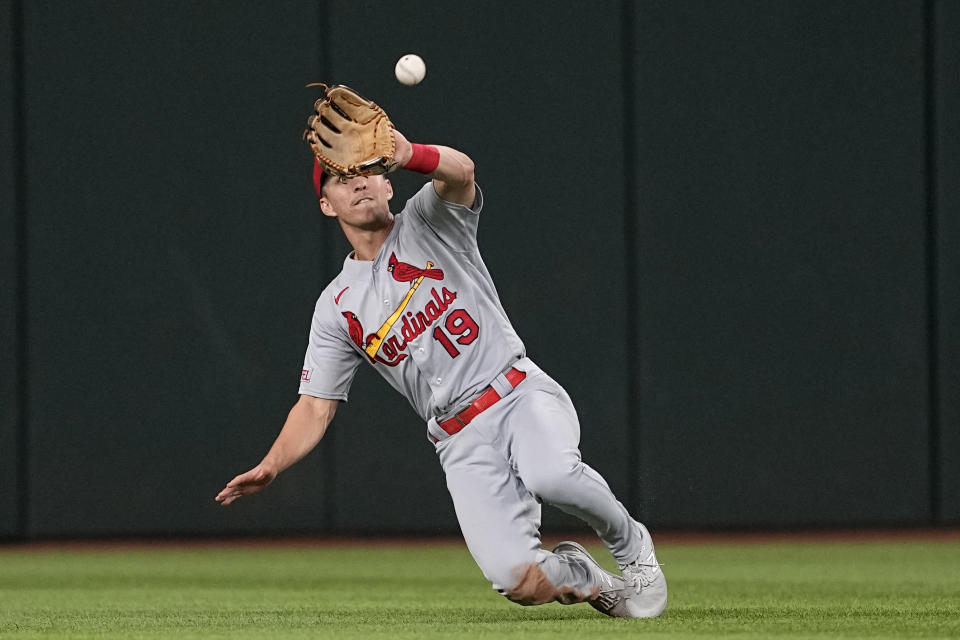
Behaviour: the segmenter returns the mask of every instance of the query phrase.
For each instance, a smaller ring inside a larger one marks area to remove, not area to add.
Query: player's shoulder
[[[321,292],[316,301],[314,314],[316,318],[321,318],[333,314],[336,307],[345,292],[350,288],[350,284],[342,273],[329,282]]]

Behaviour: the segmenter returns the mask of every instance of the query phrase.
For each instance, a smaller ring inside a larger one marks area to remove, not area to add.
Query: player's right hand
[[[276,471],[261,464],[246,472],[235,477],[226,486],[214,499],[223,506],[227,506],[240,497],[259,492],[271,483],[277,475]]]

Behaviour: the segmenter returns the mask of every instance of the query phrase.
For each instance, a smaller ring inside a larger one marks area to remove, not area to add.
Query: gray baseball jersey
[[[483,199],[479,186],[473,207],[446,202],[437,195],[430,181],[406,203],[374,261],[357,261],[348,256],[339,275],[325,288],[316,305],[300,383],[300,394],[345,401],[357,367],[365,359],[398,391],[405,396],[424,421],[454,409],[486,387],[502,371],[525,354],[523,344],[511,326],[477,246],[476,232]]]

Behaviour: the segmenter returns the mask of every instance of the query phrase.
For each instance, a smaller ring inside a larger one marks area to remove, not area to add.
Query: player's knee
[[[513,602],[525,606],[538,605],[553,601],[557,596],[557,589],[547,578],[539,564],[535,562],[515,567],[511,570],[508,578],[512,587],[504,588],[494,582],[494,588],[502,595]]]
[[[484,575],[490,582],[494,590],[508,599],[522,605],[540,604],[547,591],[547,586],[552,587],[539,565],[534,558],[522,559],[518,557],[510,558],[498,557],[496,561],[483,563],[480,567]]]
[[[517,571],[516,567],[526,565],[530,560],[518,556],[510,557],[504,557],[511,554],[506,554],[493,558],[475,558],[484,576],[491,584],[494,590],[505,596],[519,580],[522,573]]]

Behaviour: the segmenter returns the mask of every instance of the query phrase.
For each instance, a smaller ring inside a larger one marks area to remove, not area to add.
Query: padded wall
[[[53,6],[28,2],[25,15],[30,243],[31,535],[312,530],[322,524],[322,468],[304,464],[271,490],[271,496],[227,511],[214,508],[213,497],[226,481],[259,461],[295,400],[305,334],[320,285],[316,239],[321,229],[310,199],[310,176],[301,139],[303,106],[312,98],[302,85],[317,72],[317,3],[214,2],[152,5],[103,1]],[[53,123],[69,124],[67,137]]]
[[[747,2],[635,3],[638,181],[640,187],[639,278],[642,431],[642,494],[650,521],[672,526],[767,526],[925,523],[929,515],[926,339],[922,5],[915,3],[757,1]]]
[[[940,1],[935,3],[936,30],[935,121],[937,191],[936,195],[937,235],[936,240],[938,288],[938,325],[939,421],[940,448],[937,457],[941,464],[939,479],[940,514],[942,522],[960,523],[960,408],[960,85],[957,81],[957,70],[960,66],[960,45],[956,36],[960,31],[960,2]]]
[[[582,452],[634,513],[655,527],[929,524],[936,499],[943,521],[960,522],[960,257],[958,185],[957,4],[936,0],[936,270],[930,273],[925,191],[924,12],[923,3],[818,0],[558,3],[401,3],[301,0],[273,5],[253,1],[155,5],[96,0],[74,6],[23,2],[25,184],[16,185],[13,20],[0,19],[0,534],[19,535],[21,494],[30,508],[25,536],[326,531],[451,532],[457,527],[438,463],[414,412],[367,366],[318,452],[289,471],[262,496],[223,510],[211,500],[227,480],[261,460],[293,403],[314,301],[349,251],[337,225],[319,215],[310,183],[310,156],[299,135],[317,90],[303,88],[311,80],[343,82],[374,98],[412,140],[455,146],[473,156],[486,203],[478,235],[487,265],[531,357],[568,389],[582,417]],[[26,219],[27,327],[18,327],[16,216]],[[425,57],[428,77],[417,87],[400,87],[392,76],[395,59],[411,50]],[[29,391],[29,457],[18,455],[17,389],[24,374]],[[395,211],[422,182],[419,176],[397,172]],[[931,394],[928,330],[935,325],[939,394]],[[27,370],[16,368],[14,347],[22,329],[29,335]],[[574,520],[547,509],[546,529],[570,528]],[[936,318],[927,316],[930,275],[937,275]],[[938,400],[939,428],[930,430],[930,398]],[[29,487],[18,486],[20,464],[29,466]],[[0,16],[13,16],[10,1],[0,3]],[[69,137],[50,123],[69,123]]]
[[[15,114],[17,97],[15,93],[14,4],[4,0],[0,5],[0,537],[18,535],[20,523],[19,506],[20,478],[18,457],[19,401],[18,397],[19,375],[17,360],[17,342],[20,338],[17,320],[19,307],[17,279],[17,217],[20,213],[16,207],[16,131]]]

